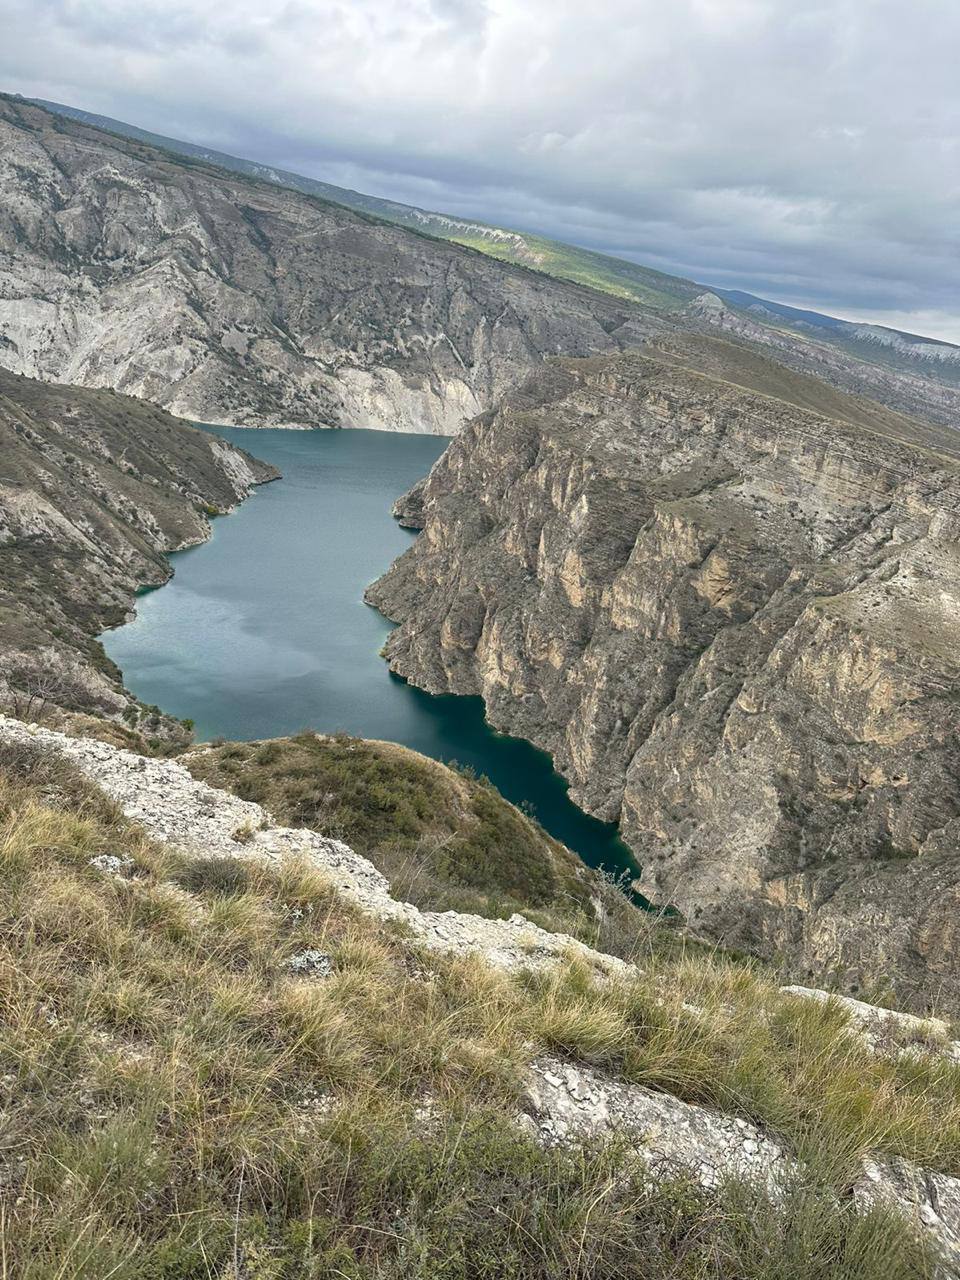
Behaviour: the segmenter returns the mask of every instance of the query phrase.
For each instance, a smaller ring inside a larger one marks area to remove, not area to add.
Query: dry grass
[[[955,1171],[960,1168],[957,1072],[944,1066],[873,1060],[847,1031],[836,1008],[782,999],[763,975],[720,958],[660,959],[633,981],[601,983],[581,965],[517,978],[493,971],[477,959],[428,955],[355,913],[311,865],[212,867],[208,859],[185,862],[151,846],[66,770],[9,760],[0,789],[0,1081],[2,1093],[0,1275],[30,1280],[343,1276],[428,1279],[533,1277],[768,1280],[923,1276],[927,1263],[898,1226],[880,1214],[856,1219],[838,1198],[858,1153],[877,1145]],[[686,1184],[652,1185],[627,1148],[539,1151],[510,1123],[527,1062],[546,1048],[770,1124],[810,1162],[807,1183],[778,1211],[748,1186],[708,1194]],[[321,981],[293,977],[286,960],[307,947],[332,956],[334,975]],[[88,865],[101,852],[132,858],[133,873],[113,878]]]

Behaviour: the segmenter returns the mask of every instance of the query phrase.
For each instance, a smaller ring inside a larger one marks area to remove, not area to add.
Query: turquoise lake
[[[486,775],[507,798],[533,812],[546,829],[591,864],[616,872],[637,870],[631,855],[612,827],[594,820],[573,805],[548,756],[526,742],[496,733],[485,723],[480,698],[427,695],[393,676],[378,653],[392,625],[363,601],[363,591],[415,537],[390,516],[392,501],[426,473],[446,446],[446,439],[361,430],[311,432],[206,428],[279,467],[283,479],[261,487],[231,515],[214,520],[211,541],[169,557],[176,576],[165,586],[139,595],[135,620],[101,638],[138,698],[195,722],[198,739],[251,739],[285,735],[308,729],[396,741],[443,762],[458,762]]]

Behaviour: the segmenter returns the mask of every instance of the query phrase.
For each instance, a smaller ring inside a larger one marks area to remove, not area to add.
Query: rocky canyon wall
[[[137,588],[164,583],[172,572],[164,553],[201,542],[210,534],[209,516],[232,510],[258,484],[276,478],[278,471],[218,438],[187,425],[154,406],[109,392],[56,386],[0,371],[0,701],[23,714],[37,714],[46,702],[109,715],[132,709],[132,698],[122,689],[120,672],[107,659],[96,636],[127,618]]]
[[[548,354],[586,355],[640,342],[656,325],[629,304],[331,204],[105,132],[10,98],[0,98],[0,366],[37,378],[123,391],[197,421],[245,426],[360,427],[452,434]]]
[[[782,960],[796,974],[836,972],[847,990],[873,990],[888,982],[907,1003],[960,1002],[960,975],[955,967],[960,901],[960,753],[956,735],[960,697],[960,447],[949,430],[922,425],[860,400],[837,397],[831,417],[803,408],[803,382],[784,389],[773,366],[706,339],[667,360],[634,355],[552,362],[495,410],[473,421],[400,509],[423,533],[368,597],[399,624],[386,647],[392,669],[425,689],[482,695],[492,724],[548,748],[584,808],[619,825],[644,866],[644,890],[653,900],[678,906],[695,933]]]

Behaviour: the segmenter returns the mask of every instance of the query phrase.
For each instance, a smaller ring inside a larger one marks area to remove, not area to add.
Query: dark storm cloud
[[[244,0],[217,8],[196,0],[0,0],[0,77],[5,88],[60,100],[381,195],[554,235],[699,279],[960,339],[960,100],[955,67],[960,45],[960,8],[950,0],[806,0],[595,0],[487,0]]]

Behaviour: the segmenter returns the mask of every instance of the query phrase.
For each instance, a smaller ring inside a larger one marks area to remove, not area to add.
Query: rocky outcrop
[[[862,1176],[853,1188],[855,1205],[862,1210],[876,1206],[901,1212],[914,1223],[919,1234],[931,1244],[935,1258],[937,1280],[955,1280],[960,1273],[960,1179],[921,1169],[907,1161],[896,1158],[869,1158],[864,1161]]]
[[[548,354],[585,355],[640,341],[652,326],[634,306],[267,182],[261,182],[60,117],[27,103],[0,96],[0,364],[31,376],[118,390],[152,401],[193,420],[250,426],[348,426],[451,434]]]
[[[803,372],[943,424],[960,422],[960,389],[955,362],[929,359],[929,349],[952,351],[943,344],[908,345],[855,338],[858,326],[796,333],[782,319],[730,306],[691,282],[582,250],[395,205],[189,146],[179,156],[138,132],[129,137],[0,94],[0,365],[34,377],[118,390],[150,400],[190,419],[246,426],[353,426],[453,434],[549,355],[585,355],[639,345],[658,334],[716,329]],[[450,242],[464,236],[510,261]]]
[[[586,1067],[543,1058],[532,1065],[520,1123],[544,1145],[589,1140],[631,1139],[638,1155],[656,1179],[668,1179],[687,1176],[706,1189],[720,1188],[731,1179],[744,1180],[761,1187],[774,1202],[780,1202],[802,1175],[799,1163],[774,1138],[743,1118],[685,1102],[669,1095],[612,1079]],[[919,1167],[901,1158],[873,1154],[863,1159],[860,1172],[849,1191],[853,1203],[861,1212],[877,1206],[902,1214],[932,1249],[937,1280],[952,1280],[960,1274],[960,1179]]]
[[[960,679],[960,447],[955,436],[834,392],[824,405],[821,385],[782,370],[720,342],[688,343],[667,360],[632,356],[554,362],[498,408],[469,424],[403,510],[424,532],[367,597],[400,625],[386,646],[392,669],[427,690],[483,695],[491,723],[551,750],[578,803],[597,816],[615,820],[644,865],[643,891],[655,901],[676,905],[696,933],[782,960],[798,977],[831,972],[852,993],[889,981],[901,1005],[960,1004],[960,979],[954,963],[960,895],[960,755],[956,735]]]
[[[24,714],[37,713],[49,703],[116,714],[132,703],[95,637],[127,616],[137,588],[164,583],[172,571],[163,553],[200,542],[209,536],[209,515],[231,510],[258,484],[276,477],[277,471],[223,441],[181,422],[161,410],[115,393],[54,386],[0,371],[0,693]]]
[[[937,1017],[920,1017],[899,1011],[874,1005],[819,989],[789,985],[781,988],[783,993],[823,1004],[829,1003],[840,1007],[848,1017],[850,1027],[858,1033],[873,1053],[894,1056],[904,1055],[941,1057],[948,1061],[960,1063],[960,1041],[951,1039],[951,1027],[945,1020]]]
[[[551,1059],[535,1061],[523,1101],[527,1129],[546,1145],[586,1139],[611,1138],[628,1132],[641,1137],[644,1159],[656,1175],[667,1178],[692,1172],[701,1185],[712,1189],[730,1177],[758,1181],[772,1197],[780,1195],[796,1167],[782,1146],[745,1119],[687,1103],[664,1093],[612,1079],[592,1069]]]

